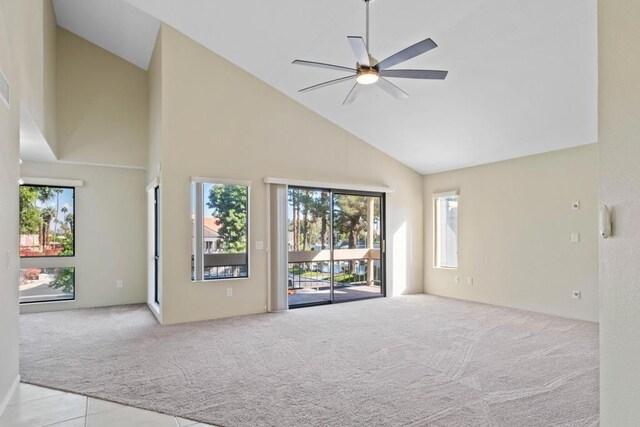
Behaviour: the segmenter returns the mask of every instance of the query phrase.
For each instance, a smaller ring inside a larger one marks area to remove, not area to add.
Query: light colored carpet
[[[285,313],[251,316],[166,327],[159,326],[144,305],[21,315],[21,376],[25,382],[61,389],[222,426],[596,426],[599,420],[598,391],[598,324],[563,319],[551,316],[424,295],[415,295],[293,310]]]

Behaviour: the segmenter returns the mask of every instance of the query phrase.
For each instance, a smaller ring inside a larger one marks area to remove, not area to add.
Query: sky
[[[62,213],[62,209],[65,205],[69,211],[66,213],[74,213],[74,208],[73,189],[65,188],[59,195],[59,199],[58,220],[63,222],[64,218],[64,214]],[[56,198],[54,193],[54,198],[45,204],[43,204],[39,201],[36,202],[36,206],[39,208],[43,208],[49,206],[56,207]]]

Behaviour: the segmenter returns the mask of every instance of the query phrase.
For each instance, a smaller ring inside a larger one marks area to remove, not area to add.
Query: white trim
[[[444,197],[455,196],[459,196],[459,191],[457,190],[452,190],[454,191],[441,192],[437,193],[433,193],[432,197],[435,199]]]
[[[10,106],[10,102],[11,94],[10,96],[11,90],[11,85],[8,79],[2,70],[0,68],[0,77],[6,82],[7,88],[7,92],[8,98],[4,98],[6,97],[4,95],[0,93],[0,99],[3,101],[7,108],[11,108]]]
[[[148,192],[161,184],[158,177],[156,177],[147,185],[146,190]]]
[[[158,298],[161,303],[163,301],[162,272],[162,215],[161,202],[162,198],[161,187],[157,182],[157,178],[151,183],[156,185],[151,185],[146,189],[147,209],[147,304],[152,312],[162,325],[162,314],[160,306],[155,301],[155,282],[156,278],[155,265],[155,237],[158,241],[160,261],[157,274],[158,288]],[[155,229],[156,225],[155,220],[155,203],[158,203],[158,232],[156,237]],[[158,200],[155,199],[155,188],[158,187]]]
[[[381,193],[393,193],[395,190],[389,187],[375,186],[352,184],[336,183],[316,181],[310,181],[284,178],[270,177],[264,177],[264,183],[269,184],[280,184],[290,186],[295,186],[317,188],[341,190],[348,190]]]
[[[245,280],[251,278],[251,253],[252,249],[251,230],[252,225],[251,212],[251,181],[241,180],[233,180],[222,178],[211,178],[192,176],[190,186],[196,184],[196,210],[195,214],[196,228],[196,254],[194,254],[194,278],[190,281],[195,284],[204,283],[213,283],[234,280]],[[238,186],[246,187],[247,193],[247,276],[239,277],[230,277],[210,279],[204,279],[203,269],[204,263],[204,255],[202,245],[203,237],[198,231],[202,232],[204,199],[202,191],[203,184]],[[189,205],[189,217],[194,213],[191,210],[193,199]]]
[[[208,177],[204,177],[192,176],[191,178],[191,182],[196,183],[220,184],[223,185],[233,185],[251,187],[251,181],[245,180],[239,180],[223,178]]]
[[[57,186],[64,187],[83,187],[83,180],[61,179],[50,178],[34,177],[21,177],[22,184],[33,185],[51,186],[55,187]]]
[[[55,163],[84,166],[102,167],[113,168],[127,169],[138,170],[146,170],[147,168],[143,166],[118,165],[116,164],[107,164],[87,162],[76,161],[62,160],[57,160]]]
[[[18,375],[12,384],[4,397],[0,403],[0,416],[1,416],[11,400],[18,387],[20,383],[20,375]]]
[[[158,322],[162,325],[162,318],[159,305],[157,303],[153,302],[154,303],[147,303],[147,305],[149,309],[152,313]]]
[[[439,212],[438,205],[440,199],[448,197],[455,196],[459,198],[459,194],[457,190],[452,191],[436,193],[433,194],[432,202],[433,216],[433,268],[443,270],[459,270],[459,259],[457,259],[458,264],[455,266],[447,266],[439,265],[440,250],[441,243],[438,232],[438,228],[439,224],[438,219]],[[456,251],[459,251],[459,221],[456,227]]]
[[[266,206],[265,225],[265,240],[263,249],[267,252],[267,271],[266,292],[267,298],[265,308],[266,313],[271,311],[271,285],[272,281],[271,274],[271,253],[270,249],[271,241],[271,185],[265,183],[265,202]]]

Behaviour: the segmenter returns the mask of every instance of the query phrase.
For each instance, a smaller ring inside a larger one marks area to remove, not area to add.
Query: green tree
[[[64,205],[60,210],[61,213],[63,218],[62,225],[62,229],[63,233],[66,233],[67,232],[69,227],[68,226],[66,219],[68,211],[68,209],[66,205]]]
[[[52,188],[54,195],[55,193],[56,205],[56,213],[54,219],[55,227],[54,232],[57,236],[58,232],[58,226],[60,222],[58,218],[58,217],[60,210],[60,195],[63,191],[63,189],[61,188]]]
[[[29,186],[21,186],[19,190],[19,204],[20,214],[19,212],[20,233],[25,235],[36,234],[40,232],[42,219],[41,218],[39,209],[36,206],[36,202],[39,198],[39,194],[37,188]]]
[[[67,213],[68,211],[67,207],[63,206],[60,211],[65,215],[62,222],[62,226],[63,234],[57,239],[63,248],[60,255],[74,255],[74,217],[73,213]]]
[[[48,229],[50,226],[49,222],[45,223],[44,219],[45,215],[42,211],[44,209],[40,209],[41,222],[40,233],[40,240],[41,250],[44,251],[47,245],[48,241]],[[52,188],[48,187],[34,187],[37,191],[38,195],[37,199],[42,205],[46,207],[53,197],[53,193]]]
[[[366,226],[365,221],[367,213],[367,197],[347,195],[338,195],[336,198],[335,225],[339,234],[346,235],[348,242],[349,248],[356,248],[359,233],[366,230]]]
[[[74,292],[74,268],[70,267],[64,268],[56,268],[54,271],[55,275],[55,279],[49,284],[49,287],[60,290],[65,293],[69,294]]]
[[[41,213],[43,225],[43,247],[45,248],[49,245],[51,234],[50,235],[51,227],[51,222],[56,216],[56,212],[54,206],[48,206],[41,210]]]
[[[209,193],[207,205],[213,211],[212,215],[216,220],[216,224],[220,226],[218,232],[220,236],[221,248],[225,253],[243,253],[247,251],[247,187],[230,185],[213,185]]]

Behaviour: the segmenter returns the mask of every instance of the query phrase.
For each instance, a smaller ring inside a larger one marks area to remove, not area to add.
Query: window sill
[[[445,267],[435,266],[432,268],[440,270],[446,270],[457,271],[458,269],[458,267]]]
[[[211,279],[205,280],[207,279],[197,280],[191,280],[191,283],[196,284],[203,284],[218,283],[232,281],[238,281],[245,280],[249,279],[249,276],[245,277],[233,277],[225,278]]]
[[[24,306],[36,305],[41,304],[46,304],[67,303],[74,302],[77,300],[74,298],[72,299],[51,300],[39,301],[29,301],[19,302],[19,305]]]

